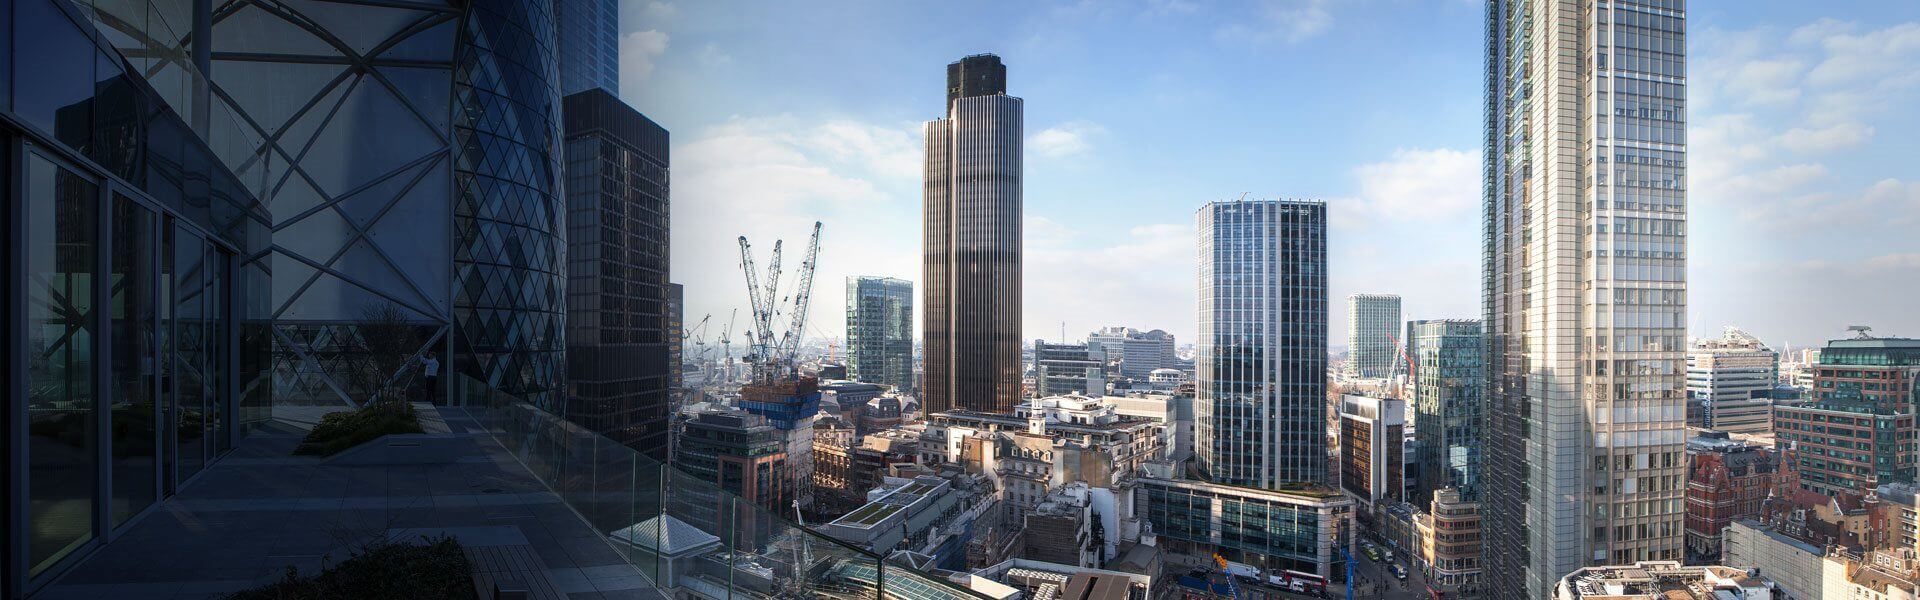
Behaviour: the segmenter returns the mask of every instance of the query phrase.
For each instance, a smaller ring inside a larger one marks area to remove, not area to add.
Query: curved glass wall
[[[453,221],[455,231],[453,280],[454,370],[495,389],[557,413],[563,410],[565,273],[564,200],[558,192],[559,96],[557,92],[553,12],[547,0],[475,0],[461,23],[459,53],[455,60]]]

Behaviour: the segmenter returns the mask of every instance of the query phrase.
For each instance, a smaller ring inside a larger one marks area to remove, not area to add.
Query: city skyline
[[[1412,6],[1301,3],[1303,20],[1289,21],[1244,6],[1118,5],[1079,10],[1073,5],[950,7],[827,6],[802,17],[776,7],[744,12],[726,3],[637,3],[623,10],[627,99],[680,132],[675,272],[687,274],[690,320],[746,305],[731,244],[736,235],[796,242],[816,215],[827,222],[820,276],[883,275],[919,282],[919,123],[939,92],[938,74],[924,67],[978,51],[1001,54],[1028,106],[1026,329],[1051,342],[1063,323],[1074,339],[1110,323],[1166,331],[1193,340],[1192,291],[1181,285],[1194,270],[1188,215],[1205,202],[1238,198],[1325,198],[1335,219],[1329,234],[1332,298],[1365,291],[1401,294],[1407,319],[1477,317],[1479,296],[1478,267],[1480,5],[1426,2]],[[1775,346],[1816,347],[1858,322],[1887,335],[1920,334],[1920,318],[1898,311],[1896,293],[1920,278],[1920,243],[1897,239],[1893,224],[1847,226],[1843,219],[1890,207],[1894,193],[1920,194],[1891,156],[1920,152],[1920,121],[1889,110],[1892,101],[1917,94],[1891,75],[1909,51],[1895,44],[1920,26],[1920,7],[1794,6],[1772,1],[1736,12],[1725,6],[1694,7],[1693,189],[1699,200],[1692,235],[1694,293],[1690,335],[1711,338],[1725,325],[1739,325]],[[1786,235],[1782,210],[1821,203],[1820,193],[1841,212],[1818,217],[1804,235]],[[821,40],[816,27],[775,28],[775,23],[832,21],[876,32],[871,38]],[[1841,293],[1864,274],[1885,283],[1888,294]],[[1867,103],[1861,82],[1879,78],[1886,91]],[[1428,48],[1413,59],[1384,50],[1402,43]],[[815,339],[844,336],[829,321],[811,329]],[[1749,295],[1756,277],[1787,294]],[[1816,114],[1849,99],[1858,107],[1836,116]],[[817,306],[840,306],[839,291],[822,290]],[[1877,245],[1843,244],[1864,228]],[[1329,342],[1345,348],[1346,330],[1336,328]],[[1344,324],[1345,306],[1334,305],[1329,319]],[[1234,29],[1235,20],[1271,31]],[[1751,92],[1769,80],[1775,94]]]

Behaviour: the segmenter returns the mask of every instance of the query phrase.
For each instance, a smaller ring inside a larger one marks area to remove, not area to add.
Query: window
[[[25,202],[26,231],[27,329],[24,333],[27,368],[28,560],[30,574],[36,575],[93,539],[99,531],[92,512],[98,492],[96,482],[98,405],[93,381],[95,358],[93,303],[98,232],[96,184],[36,153],[28,156]]]

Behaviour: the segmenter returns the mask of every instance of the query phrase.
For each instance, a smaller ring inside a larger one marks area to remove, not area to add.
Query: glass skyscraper
[[[1487,11],[1484,318],[1487,340],[1485,589],[1498,598],[1544,598],[1558,579],[1584,565],[1683,558],[1686,279],[1685,0],[1636,0],[1580,4],[1539,0],[1492,0]]]
[[[1285,484],[1326,483],[1328,467],[1326,432],[1327,304],[1327,205],[1317,201],[1237,201],[1209,203],[1197,212],[1199,251],[1196,410],[1198,465],[1213,482],[1275,490]]]
[[[619,0],[555,0],[553,4],[556,15],[556,37],[561,93],[568,95],[594,88],[599,88],[617,97],[620,93],[619,52]]]
[[[847,278],[846,315],[847,365],[850,377],[857,381],[887,385],[903,391],[913,389],[913,283],[903,279],[867,276],[852,276]]]
[[[1446,488],[1456,488],[1463,502],[1479,502],[1483,387],[1484,383],[1482,329],[1478,320],[1447,319],[1409,321],[1405,333],[1412,365],[1410,373],[1411,405],[1416,439],[1415,454],[1419,484],[1410,495],[1410,502],[1419,507],[1427,508],[1436,491]]]
[[[924,191],[924,287],[925,387],[922,391],[926,413],[957,409],[1008,414],[1023,396],[1021,343],[1022,271],[1022,188],[1023,100],[1006,95],[1006,70],[997,55],[973,55],[948,65],[946,117],[927,122]]]
[[[656,460],[666,460],[670,391],[679,371],[677,292],[669,283],[670,259],[669,136],[665,129],[597,86],[564,98],[568,251],[568,336],[569,396],[564,416]]]
[[[1369,379],[1390,377],[1399,351],[1396,337],[1401,326],[1401,296],[1389,294],[1357,294],[1348,296],[1350,356],[1345,370],[1350,376]]]

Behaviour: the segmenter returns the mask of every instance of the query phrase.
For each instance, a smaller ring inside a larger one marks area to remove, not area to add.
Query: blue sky
[[[746,234],[763,255],[776,237],[788,240],[790,274],[811,221],[826,223],[810,335],[841,337],[845,276],[858,274],[919,279],[921,124],[943,110],[944,64],[970,53],[995,52],[1008,64],[1010,93],[1026,99],[1026,338],[1080,337],[1102,324],[1167,329],[1189,343],[1195,331],[1193,213],[1204,202],[1241,196],[1325,199],[1331,204],[1332,343],[1345,344],[1344,296],[1359,292],[1401,293],[1408,318],[1478,317],[1482,7],[1460,0],[1285,0],[1220,3],[1174,0],[1087,2],[770,2],[629,0],[622,6],[622,96],[673,132],[674,279],[687,285],[688,321],[713,313],[717,333],[731,309],[746,307],[735,236]],[[1920,2],[1697,2],[1690,16],[1691,330],[1701,336],[1734,323],[1770,341],[1799,346],[1842,335],[1848,324],[1870,324],[1883,334],[1920,334],[1920,110]]]

